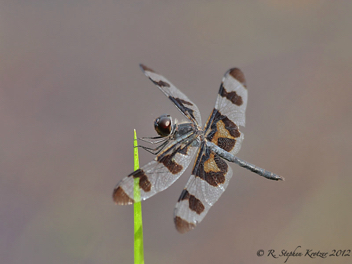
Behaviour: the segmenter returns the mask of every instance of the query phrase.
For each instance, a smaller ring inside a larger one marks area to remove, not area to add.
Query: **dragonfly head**
[[[155,119],[154,123],[154,127],[156,131],[161,137],[165,137],[168,136],[172,133],[173,129],[173,124],[171,116],[165,114]]]

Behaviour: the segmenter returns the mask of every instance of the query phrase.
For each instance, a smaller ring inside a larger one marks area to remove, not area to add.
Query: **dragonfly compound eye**
[[[170,115],[162,115],[156,119],[154,123],[154,126],[156,131],[160,136],[165,137],[169,135],[170,135],[172,127],[172,121]]]

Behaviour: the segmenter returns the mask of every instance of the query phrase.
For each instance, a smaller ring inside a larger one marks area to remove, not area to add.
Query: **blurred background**
[[[138,136],[154,136],[153,123],[155,117],[167,113],[182,121],[182,116],[172,104],[140,71],[138,64],[143,63],[164,75],[198,105],[204,122],[212,110],[223,74],[231,67],[239,67],[245,72],[249,93],[246,128],[241,128],[246,136],[238,157],[286,177],[286,182],[268,181],[233,164],[234,175],[227,190],[196,229],[182,236],[176,232],[173,221],[173,208],[190,174],[190,169],[170,188],[143,203],[145,263],[284,263],[286,258],[267,257],[268,250],[273,248],[278,255],[282,250],[304,252],[308,249],[331,253],[335,250],[352,249],[351,174],[352,84],[352,1],[153,1],[0,1],[0,156],[0,246],[1,264],[22,263],[133,263],[133,206],[115,206],[111,196],[115,184],[133,170],[133,128],[137,129]],[[321,263],[322,258],[290,257],[287,263]],[[351,252],[349,257],[327,257],[325,263],[352,263]],[[154,156],[140,150],[140,164],[145,164]],[[256,256],[259,249],[265,250],[265,256]]]

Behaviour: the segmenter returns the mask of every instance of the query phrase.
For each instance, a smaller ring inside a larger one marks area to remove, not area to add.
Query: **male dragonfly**
[[[183,93],[164,77],[151,69],[141,64],[141,69],[150,80],[173,102],[176,107],[188,120],[187,122],[177,123],[168,115],[162,115],[156,119],[154,123],[155,129],[159,136],[142,139],[153,144],[159,144],[156,148],[141,147],[156,155],[155,159],[141,168],[131,173],[117,184],[113,192],[113,199],[116,204],[124,205],[136,202],[133,195],[134,178],[139,178],[140,198],[144,200],[167,188],[179,178],[189,165],[194,155],[196,156],[191,175],[177,202],[174,212],[174,221],[176,228],[180,233],[184,233],[194,228],[205,216],[227,187],[232,176],[232,170],[226,161],[233,162],[270,180],[284,180],[283,178],[273,173],[242,160],[235,156],[240,149],[244,136],[238,126],[245,126],[245,113],[248,95],[244,74],[239,68],[233,68],[227,71],[222,80],[214,108],[203,128],[201,126],[201,115],[196,105]]]

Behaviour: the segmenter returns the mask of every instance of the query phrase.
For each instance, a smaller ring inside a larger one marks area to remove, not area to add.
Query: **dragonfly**
[[[113,199],[116,204],[127,205],[138,201],[134,199],[134,179],[139,178],[140,200],[145,200],[166,189],[176,181],[184,172],[196,155],[190,178],[181,193],[174,210],[174,223],[178,232],[185,233],[195,228],[197,224],[201,222],[210,209],[220,197],[227,187],[233,174],[232,170],[227,162],[232,162],[270,180],[284,180],[283,177],[249,163],[235,156],[240,150],[244,135],[239,129],[239,125],[245,127],[245,112],[247,104],[248,93],[244,73],[239,68],[231,68],[225,74],[221,82],[215,105],[203,128],[199,109],[188,97],[163,76],[141,63],[140,67],[144,73],[172,102],[181,113],[188,119],[184,122],[178,122],[169,115],[164,114],[154,120],[154,126],[158,136],[146,138],[140,138],[144,141],[151,143],[150,147],[144,146],[138,146],[157,156],[152,161],[127,176],[118,182],[113,191]]]

